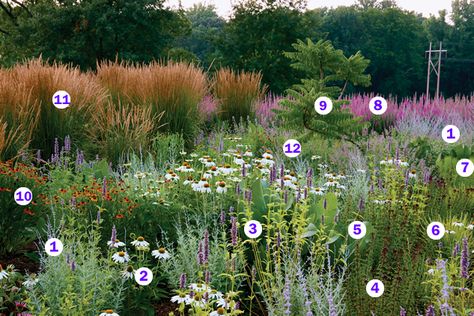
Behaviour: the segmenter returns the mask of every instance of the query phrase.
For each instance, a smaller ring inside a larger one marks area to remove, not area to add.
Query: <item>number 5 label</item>
[[[474,165],[472,161],[468,159],[460,159],[456,165],[456,170],[458,174],[462,177],[468,177],[472,175],[474,171]]]
[[[359,221],[353,221],[348,227],[348,234],[354,239],[359,239],[363,238],[366,234],[367,228],[366,230],[366,226],[363,222]]]
[[[247,237],[252,239],[257,238],[261,235],[263,228],[262,230],[262,226],[260,222],[255,220],[250,220],[245,224],[244,229],[245,234]]]
[[[292,158],[296,157],[301,154],[301,145],[298,141],[293,139],[290,139],[286,141],[283,146],[283,150],[286,156]]]

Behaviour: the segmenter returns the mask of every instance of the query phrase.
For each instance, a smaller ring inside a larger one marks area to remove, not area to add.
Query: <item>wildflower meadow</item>
[[[474,92],[441,95],[381,93],[375,88],[368,57],[363,50],[354,52],[322,36],[298,38],[272,59],[285,62],[297,80],[280,91],[264,72],[227,64],[217,54],[208,66],[203,56],[190,57],[177,44],[165,54],[145,58],[153,47],[96,59],[86,70],[79,53],[58,56],[36,55],[10,63],[11,50],[0,50],[5,65],[0,70],[0,315],[70,316],[185,315],[313,316],[474,315]],[[242,6],[224,28],[242,27],[242,10],[299,15],[308,18],[300,7],[273,4],[260,8]],[[44,9],[31,2],[9,3],[13,15],[20,11],[17,22],[22,28],[29,11],[33,17]],[[182,9],[161,12],[177,31],[184,26]],[[87,24],[92,17],[87,15],[74,26],[76,37],[101,24]],[[355,11],[385,14],[404,10],[380,5]],[[60,1],[54,5],[58,15],[61,10],[80,10]],[[159,10],[149,2],[146,10]],[[217,25],[205,31],[211,36]],[[192,25],[193,32],[205,32]],[[45,53],[55,51],[44,46]]]

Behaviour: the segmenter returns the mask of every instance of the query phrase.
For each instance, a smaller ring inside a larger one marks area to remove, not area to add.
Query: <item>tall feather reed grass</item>
[[[153,133],[159,132],[178,133],[182,134],[188,143],[193,140],[202,120],[200,115],[198,106],[208,91],[208,83],[205,73],[197,67],[191,64],[170,62],[166,63],[160,62],[154,62],[148,65],[135,65],[113,62],[99,64],[97,73],[98,79],[108,90],[114,100],[119,99],[124,102],[151,109],[151,116],[162,115],[162,125],[155,125]]]
[[[216,72],[213,82],[213,89],[214,95],[218,100],[219,104],[218,111],[218,115],[220,119],[228,121],[244,119],[248,117],[253,118],[255,111],[255,106],[263,97],[268,88],[266,85],[261,86],[262,78],[261,73],[247,72],[236,72],[227,68],[223,68]]]

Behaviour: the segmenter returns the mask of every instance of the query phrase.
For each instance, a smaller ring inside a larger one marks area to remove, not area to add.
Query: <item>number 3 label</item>
[[[383,295],[384,290],[384,286],[383,282],[377,279],[373,279],[369,281],[366,286],[366,291],[368,295],[372,297],[377,298]]]
[[[366,234],[366,224],[360,221],[353,221],[348,227],[348,234],[354,239],[359,239],[363,238]]]
[[[153,278],[153,274],[151,270],[145,267],[143,267],[138,269],[137,269],[134,275],[135,279],[136,282],[140,285],[144,286],[148,285],[152,282]]]
[[[290,139],[286,141],[283,146],[283,150],[286,156],[292,158],[296,157],[301,154],[301,145],[298,141],[293,139]]]
[[[474,165],[472,161],[468,159],[463,159],[459,160],[456,166],[456,170],[458,174],[462,177],[467,177],[471,176],[474,172]]]
[[[333,108],[333,104],[331,100],[327,97],[320,97],[315,101],[314,105],[316,112],[321,115],[325,115],[329,114],[332,110]]]
[[[255,220],[251,220],[247,222],[244,227],[244,231],[247,237],[252,239],[257,238],[261,235],[263,228],[262,230],[262,226],[260,222]]]

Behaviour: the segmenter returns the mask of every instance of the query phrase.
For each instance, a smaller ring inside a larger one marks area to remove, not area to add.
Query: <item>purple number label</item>
[[[18,199],[17,197],[17,201],[24,201],[24,199],[22,197],[22,192],[21,191],[17,193]]]
[[[433,225],[432,227],[432,231],[433,235],[437,236],[438,235],[440,234],[439,225]]]
[[[254,223],[252,223],[249,225],[251,229],[249,231],[250,234],[256,234],[257,232],[257,227],[256,229],[257,225]]]
[[[376,293],[380,292],[379,291],[378,282],[375,282],[371,288],[371,290],[375,292]]]
[[[453,129],[451,128],[449,129],[447,130],[449,131],[447,131],[449,135],[447,138],[448,139],[455,139],[454,135],[453,134]]]
[[[60,251],[56,248],[56,241],[52,241],[54,242],[51,242],[51,247],[52,245],[50,252],[56,252]]]
[[[463,173],[467,172],[467,169],[469,165],[469,162],[461,162],[461,166],[462,164],[464,166],[463,171]]]
[[[60,96],[58,95],[57,94],[54,98],[56,99],[55,104],[62,104],[60,100]]]
[[[286,144],[285,147],[287,148],[285,152],[288,153],[292,153],[290,144]]]
[[[374,105],[375,103],[374,108],[374,109],[378,111],[382,110],[382,101],[380,100],[375,100]]]
[[[141,271],[140,274],[141,275],[143,276],[139,279],[141,280],[139,281],[146,282],[148,281],[147,276],[147,271]]]
[[[68,100],[68,95],[64,95],[63,97],[64,101],[63,104],[70,104]]]
[[[25,196],[25,200],[27,201],[31,201],[32,197],[32,196],[31,192],[27,191],[24,196]]]
[[[355,224],[353,227],[354,234],[358,235],[362,233],[362,231],[360,227],[361,227],[361,224]]]
[[[300,150],[301,147],[300,144],[295,143],[294,146],[293,144],[294,149],[293,153],[298,153],[302,152]]]
[[[321,111],[325,111],[327,107],[327,105],[326,101],[321,101],[320,104],[320,109]]]

